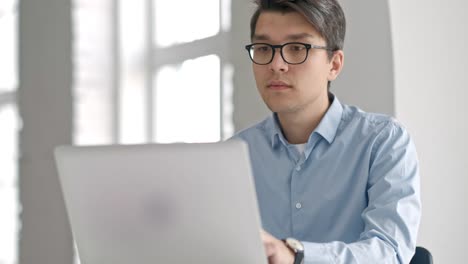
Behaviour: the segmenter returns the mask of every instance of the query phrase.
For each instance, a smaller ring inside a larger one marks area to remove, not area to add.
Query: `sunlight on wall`
[[[18,245],[19,213],[20,207],[18,197],[18,171],[17,167],[18,153],[18,137],[19,119],[16,107],[15,97],[17,88],[17,0],[2,0],[0,3],[0,34],[1,38],[0,45],[0,264],[17,264]]]
[[[17,177],[18,173],[17,168],[18,128],[18,118],[15,104],[9,104],[0,106],[0,122],[1,126],[0,133],[0,206],[0,264],[12,264],[16,263],[18,250],[19,206],[18,196]]]

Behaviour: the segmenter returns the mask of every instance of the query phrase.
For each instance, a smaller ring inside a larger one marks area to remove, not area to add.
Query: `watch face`
[[[297,252],[300,251],[304,251],[304,247],[302,243],[299,241],[293,238],[288,238],[287,237],[286,242],[290,248],[291,248]]]

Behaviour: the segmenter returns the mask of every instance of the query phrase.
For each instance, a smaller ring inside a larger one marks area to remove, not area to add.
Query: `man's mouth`
[[[267,87],[269,89],[278,91],[279,90],[283,90],[291,88],[292,86],[285,82],[277,80],[272,81],[268,82]]]

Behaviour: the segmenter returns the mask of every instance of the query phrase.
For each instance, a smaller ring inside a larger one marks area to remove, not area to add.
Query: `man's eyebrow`
[[[307,38],[314,38],[314,35],[312,35],[308,33],[298,33],[300,34],[295,34],[287,35],[285,39],[291,40],[295,41],[296,40]],[[268,41],[272,39],[267,35],[263,34],[258,34],[260,35],[255,34],[252,39],[258,41]]]
[[[287,39],[296,40],[306,38],[311,38],[313,39],[314,37],[315,36],[308,33],[301,33],[299,34],[295,34],[289,35],[288,34]]]
[[[267,41],[271,39],[266,35],[262,34],[259,35],[255,34],[252,39],[254,40]]]

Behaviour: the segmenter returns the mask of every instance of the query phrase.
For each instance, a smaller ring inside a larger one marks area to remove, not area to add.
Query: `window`
[[[117,31],[120,53],[119,107],[119,143],[159,142],[209,142],[218,141],[232,135],[232,119],[229,112],[231,108],[230,73],[231,67],[227,59],[227,43],[230,26],[230,1],[208,0],[202,3],[188,0],[178,1],[168,1],[160,0],[141,2],[121,0],[118,9],[117,21],[120,27]]]
[[[18,134],[19,120],[16,108],[17,72],[17,13],[16,8],[17,2],[14,0],[2,0],[0,3],[0,34],[3,38],[0,42],[0,72],[0,110],[0,213],[0,264],[12,264],[17,263],[18,246],[19,208],[17,180],[17,162]]]
[[[75,144],[121,143],[126,144],[152,142],[212,142],[227,138],[233,134],[231,91],[232,67],[228,60],[227,44],[230,27],[230,0],[208,0],[202,4],[196,1],[184,0],[180,1],[150,0],[141,1],[121,0],[105,0],[101,1],[75,0],[75,31],[77,35],[76,51],[77,73],[75,88]]]

